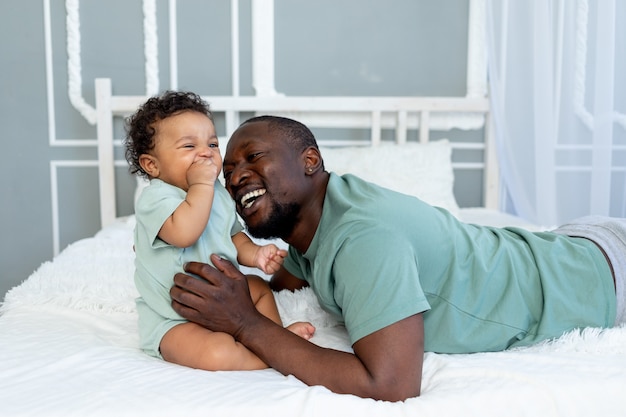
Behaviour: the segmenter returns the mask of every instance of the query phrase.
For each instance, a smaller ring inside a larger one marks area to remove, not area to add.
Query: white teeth
[[[267,190],[263,189],[259,189],[247,193],[241,198],[240,203],[245,209],[250,208],[256,198],[265,194]]]

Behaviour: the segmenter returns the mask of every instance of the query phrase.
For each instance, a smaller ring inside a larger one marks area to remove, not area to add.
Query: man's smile
[[[249,209],[259,197],[263,196],[266,192],[266,189],[255,189],[257,190],[250,191],[243,195],[240,200],[240,204],[243,209]]]

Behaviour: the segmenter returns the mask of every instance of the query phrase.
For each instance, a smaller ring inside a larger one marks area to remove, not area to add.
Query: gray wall
[[[276,90],[289,95],[466,95],[466,72],[468,0],[349,0],[335,1],[275,0]],[[51,160],[96,160],[95,146],[83,146],[84,140],[95,140],[95,127],[89,124],[72,105],[68,97],[65,1],[50,0],[51,86],[47,80],[44,16],[44,0],[5,0],[0,2],[0,113],[1,127],[0,177],[1,205],[0,298],[12,287],[24,280],[42,263],[53,258]],[[83,96],[88,103],[94,104],[93,80],[97,77],[111,77],[115,94],[145,95],[142,14],[141,0],[84,1],[80,2]],[[230,24],[230,2],[223,0],[186,0],[178,2],[179,88],[193,90],[204,95],[226,95],[231,93]],[[93,235],[99,228],[97,175],[95,167],[66,167],[57,170],[59,198],[59,240],[61,249],[76,240]],[[253,94],[250,65],[250,0],[240,0],[241,94]],[[157,0],[160,88],[169,88],[168,1]],[[132,213],[132,179],[119,167],[117,180],[121,189],[118,207],[120,215]],[[59,146],[49,144],[50,137],[70,145]],[[477,205],[479,201],[469,198],[460,205]],[[122,127],[117,125],[117,138],[122,137]]]

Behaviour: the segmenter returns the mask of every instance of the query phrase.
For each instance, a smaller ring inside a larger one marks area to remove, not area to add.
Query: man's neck
[[[308,200],[303,204],[299,214],[299,219],[290,236],[282,238],[284,241],[302,253],[307,251],[314,237],[320,223],[325,199],[326,191],[330,175],[326,172],[320,172],[311,178],[314,182],[313,192]]]

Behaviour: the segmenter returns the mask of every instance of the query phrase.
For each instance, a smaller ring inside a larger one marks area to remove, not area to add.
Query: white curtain
[[[495,134],[503,184],[501,205],[504,210],[545,226],[554,226],[580,216],[594,214],[626,218],[626,2],[613,0],[487,0],[487,43],[490,93]]]

